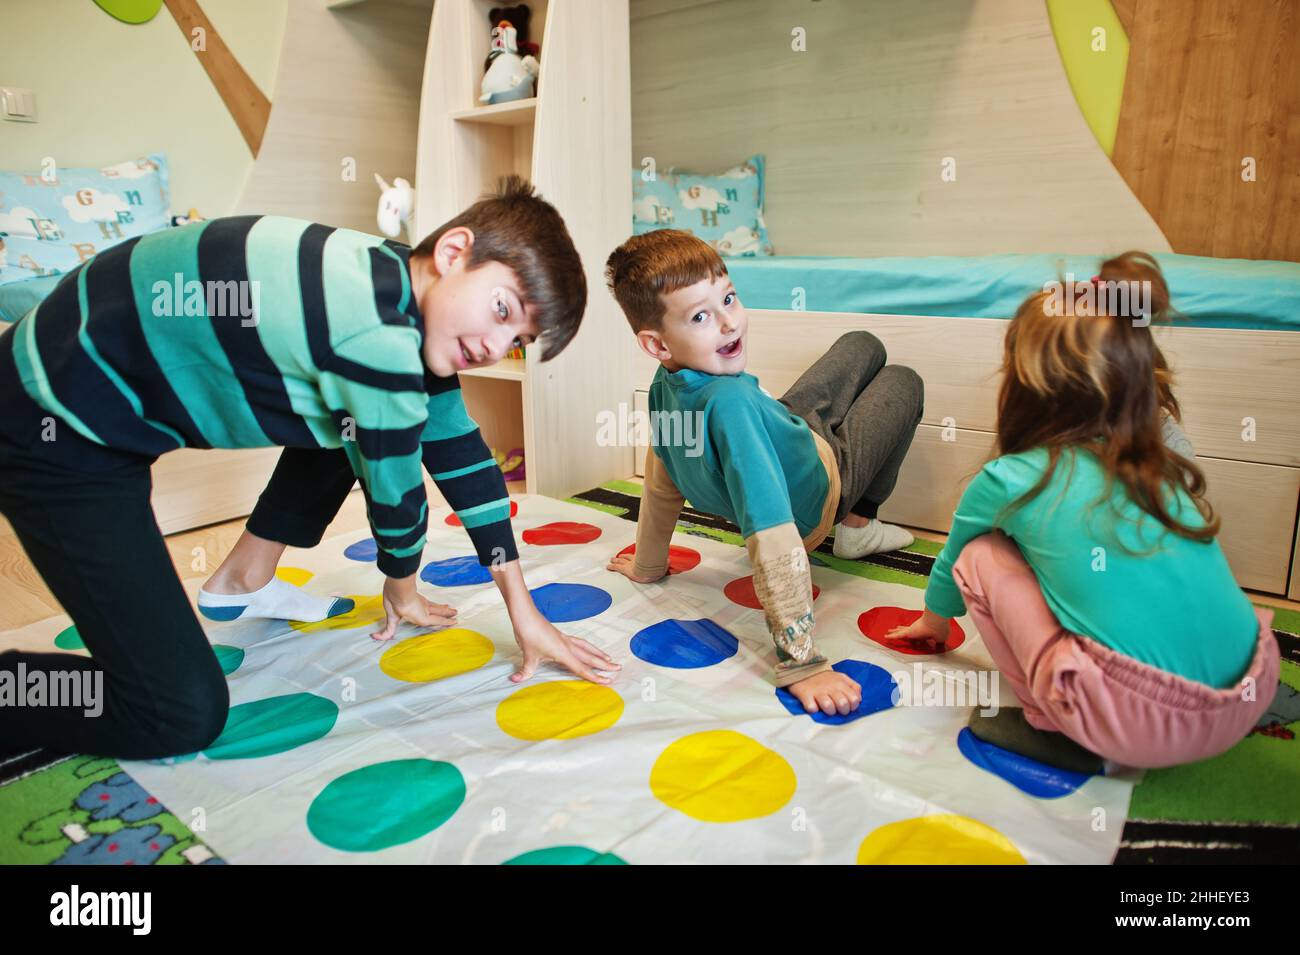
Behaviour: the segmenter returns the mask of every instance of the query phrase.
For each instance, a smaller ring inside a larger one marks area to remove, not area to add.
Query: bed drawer
[[[1295,530],[1295,542],[1291,565],[1290,583],[1287,595],[1290,599],[1300,601],[1300,514],[1298,514],[1297,523]]]
[[[924,422],[941,426],[948,417],[960,428],[992,431],[996,420],[997,377],[1007,322],[991,319],[968,319],[936,317],[785,312],[750,310],[749,369],[770,393],[778,397],[845,332],[863,328],[885,343],[889,363],[909,366],[921,376],[925,386]]]
[[[152,468],[153,486],[152,501],[156,518],[164,535],[247,516],[270,477],[281,450],[277,447],[251,450],[215,450],[181,449],[161,456]],[[12,534],[12,526],[0,514],[0,534]]]
[[[246,450],[216,450],[182,449],[162,455],[153,467],[153,505],[161,530],[166,534],[247,516],[270,477],[281,451],[278,447]]]
[[[926,384],[924,423],[941,426],[947,418],[960,428],[987,431],[995,430],[998,376],[1007,321],[986,319],[751,310],[750,369],[772,394],[779,396],[845,331],[868,329],[885,343],[891,363],[912,366]],[[1161,328],[1153,331],[1176,375],[1176,392],[1183,409],[1185,428],[1199,455],[1296,467],[1300,463],[1300,332],[1191,328]],[[1253,423],[1247,432],[1244,418]]]
[[[1240,586],[1275,594],[1286,594],[1297,525],[1297,505],[1300,500],[1300,468],[1197,457],[1207,479],[1209,499],[1223,520],[1219,540]],[[991,432],[954,429],[951,441],[944,441],[942,428],[921,424],[903,466],[897,488],[881,510],[882,519],[911,526],[947,532],[962,491],[991,454],[994,436]]]
[[[1208,497],[1222,521],[1220,542],[1238,581],[1244,587],[1277,594],[1286,594],[1300,492],[1300,468],[1286,467],[1220,459],[1198,457],[1197,461],[1206,475]]]
[[[991,432],[955,429],[950,434],[954,440],[943,441],[944,429],[923,423],[918,428],[911,447],[902,467],[895,491],[881,508],[880,517],[887,521],[946,533],[950,529],[952,516],[967,484],[990,458],[995,436]]]
[[[1258,331],[1233,329],[1165,328],[1155,330],[1156,337],[1175,374],[1175,392],[1182,407],[1185,430],[1201,456],[1296,467],[1300,465],[1300,332]],[[1243,419],[1251,419],[1253,426],[1247,433]]]

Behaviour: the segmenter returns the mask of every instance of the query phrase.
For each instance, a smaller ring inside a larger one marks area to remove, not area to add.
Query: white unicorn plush
[[[500,19],[493,28],[491,44],[486,72],[482,80],[480,102],[492,104],[527,98],[533,95],[535,80],[539,72],[539,61],[532,55],[520,56],[517,41],[517,29],[508,19]]]
[[[377,216],[378,226],[383,233],[391,238],[397,237],[405,224],[409,244],[415,246],[411,220],[415,201],[415,191],[405,179],[396,178],[391,186],[376,172],[375,179],[381,191]]]

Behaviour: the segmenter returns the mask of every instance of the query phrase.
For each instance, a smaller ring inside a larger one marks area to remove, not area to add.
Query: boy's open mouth
[[[717,353],[725,358],[733,358],[737,356],[741,353],[742,343],[742,339],[737,338],[721,348],[717,349]]]
[[[467,367],[475,363],[474,357],[465,345],[458,338],[458,345],[460,349],[461,368]]]

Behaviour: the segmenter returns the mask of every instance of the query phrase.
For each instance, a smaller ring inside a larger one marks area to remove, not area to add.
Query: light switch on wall
[[[25,122],[36,122],[36,102],[34,92],[29,89],[10,87],[0,87],[0,115],[7,120]]]

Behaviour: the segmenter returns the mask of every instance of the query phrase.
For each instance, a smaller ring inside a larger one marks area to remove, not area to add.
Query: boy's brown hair
[[[430,256],[442,235],[452,228],[467,227],[475,235],[466,267],[471,270],[493,260],[509,267],[519,279],[525,307],[535,308],[543,351],[541,361],[549,361],[561,352],[577,333],[585,310],[587,291],[585,274],[576,248],[557,209],[538,195],[530,182],[516,174],[500,178],[496,192],[488,194],[424,238],[412,252],[412,256]]]
[[[717,278],[728,274],[724,260],[711,245],[686,230],[662,229],[629,238],[608,257],[604,274],[608,287],[625,314],[634,332],[660,329],[666,311],[662,296],[711,277]]]

